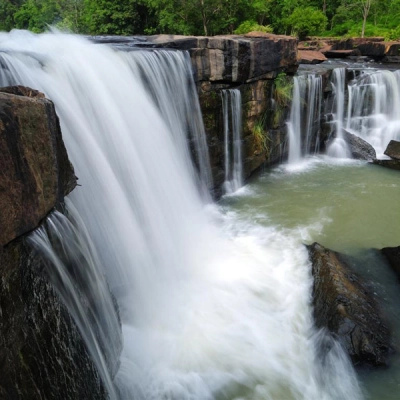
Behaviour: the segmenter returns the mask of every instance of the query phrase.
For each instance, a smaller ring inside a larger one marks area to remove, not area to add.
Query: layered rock
[[[195,81],[202,81],[236,83],[242,83],[264,78],[271,78],[270,73],[279,70],[288,69],[293,72],[297,69],[297,40],[292,37],[253,32],[245,36],[231,35],[208,37],[189,37],[174,35],[159,35],[149,37],[149,41],[157,47],[170,48],[189,51],[195,73]]]
[[[341,258],[339,254],[315,243],[307,247],[312,264],[312,272],[314,279],[313,292],[314,317],[317,328],[326,327],[342,344],[350,356],[354,364],[370,364],[378,366],[385,365],[388,352],[390,348],[389,339],[389,331],[382,321],[375,301],[364,287],[359,279],[349,268]]]
[[[0,181],[0,246],[9,242],[13,239],[37,227],[39,223],[50,211],[67,194],[76,186],[76,180],[72,166],[68,159],[64,145],[62,141],[58,118],[55,112],[53,103],[42,94],[29,88],[14,87],[1,89],[0,94],[0,169],[2,173]]]

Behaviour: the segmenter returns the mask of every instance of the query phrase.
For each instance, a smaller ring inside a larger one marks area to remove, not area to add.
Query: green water
[[[400,173],[363,162],[351,161],[341,162],[320,158],[309,159],[302,167],[291,169],[284,166],[267,170],[253,180],[237,195],[225,198],[220,202],[225,211],[236,212],[239,217],[261,225],[278,227],[282,231],[301,233],[304,243],[318,242],[327,247],[346,254],[351,265],[365,280],[366,284],[379,302],[383,315],[392,331],[392,341],[395,352],[390,358],[390,364],[388,368],[358,371],[360,381],[365,392],[365,399],[380,400],[400,400],[400,283],[383,258],[377,250],[383,247],[400,246]]]

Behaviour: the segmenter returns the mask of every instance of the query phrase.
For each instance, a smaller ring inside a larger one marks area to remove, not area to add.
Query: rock
[[[317,243],[307,246],[312,265],[312,273],[314,278],[313,291],[314,317],[317,328],[326,327],[333,335],[337,337],[350,356],[355,365],[368,364],[378,366],[386,365],[386,358],[390,349],[388,328],[382,323],[375,302],[363,286],[358,278],[340,258],[339,254],[322,246]]]
[[[0,254],[0,309],[1,313],[0,324],[0,399],[30,400],[71,399],[100,400],[108,398],[97,371],[89,356],[77,327],[52,287],[44,277],[42,272],[45,267],[41,261],[22,239],[18,239],[5,246]]]
[[[363,160],[374,160],[376,157],[376,153],[374,148],[367,142],[361,138],[351,133],[344,129],[343,130],[343,138],[349,146],[349,149],[353,158]]]
[[[304,50],[304,49],[298,51],[298,59],[299,63],[304,64],[317,64],[325,61],[328,59],[322,53],[322,52],[314,50]]]
[[[388,145],[384,153],[386,155],[396,160],[400,160],[400,143],[399,141],[391,140]]]
[[[257,32],[253,32],[247,35],[230,35],[207,37],[188,37],[176,35],[159,35],[149,37],[149,41],[156,47],[171,48],[183,50],[189,50],[195,73],[195,81],[229,82],[236,83],[242,83],[266,77],[272,72],[284,69],[294,72],[297,68],[297,39],[292,37]]]
[[[376,159],[372,161],[373,164],[396,170],[400,170],[400,160],[384,160]]]
[[[389,247],[383,248],[380,250],[382,254],[386,257],[389,262],[389,263],[392,268],[400,278],[400,246],[398,247]]]
[[[68,159],[62,139],[58,118],[55,112],[53,103],[36,90],[19,86],[0,89],[0,169],[2,173],[0,181],[0,246],[4,245],[13,239],[37,227],[39,223],[49,212],[56,205],[76,186],[76,179],[72,166]]]
[[[358,56],[362,54],[356,49],[346,50],[335,50],[331,49],[333,50],[325,50],[327,51],[322,50],[321,52],[328,58],[346,58],[350,56]]]

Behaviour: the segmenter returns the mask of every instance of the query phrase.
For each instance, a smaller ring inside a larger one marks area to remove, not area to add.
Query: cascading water
[[[223,107],[224,132],[225,168],[225,176],[224,187],[225,193],[231,193],[237,191],[243,184],[242,146],[242,116],[241,93],[239,89],[230,89],[221,91]]]
[[[103,45],[94,45],[79,37],[60,34],[33,35],[25,32],[0,33],[2,85],[20,83],[41,90],[54,101],[61,123],[65,143],[81,185],[68,196],[88,229],[120,308],[123,328],[124,344],[120,367],[115,379],[116,389],[121,399],[196,399],[353,400],[362,398],[354,373],[340,347],[333,343],[322,362],[318,356],[318,337],[325,343],[323,331],[317,334],[313,328],[310,301],[311,276],[307,252],[302,244],[308,229],[288,233],[274,226],[263,227],[211,205],[205,207],[193,177],[191,162],[183,139],[175,136],[186,131],[167,121],[163,110],[174,96],[167,91],[162,94],[164,80],[149,86],[158,94],[150,96],[146,90],[150,80],[139,78],[146,72],[135,54],[118,51]],[[176,72],[187,83],[186,70]],[[151,62],[156,71],[158,62]]]
[[[346,129],[350,132],[359,136],[372,145],[376,150],[378,157],[382,157],[385,150],[390,140],[400,140],[400,71],[387,71],[365,70],[348,85],[349,96],[347,112],[347,119],[345,122]]]
[[[334,95],[334,103],[332,127],[335,137],[330,144],[327,150],[328,155],[339,158],[345,158],[349,157],[349,153],[347,145],[343,137],[343,130],[344,124],[343,124],[345,100],[346,68],[335,68],[332,72],[332,84]]]
[[[291,112],[288,124],[289,142],[289,155],[288,160],[289,164],[296,164],[302,159],[302,147],[304,147],[305,154],[311,154],[314,147],[314,153],[319,152],[319,127],[316,128],[321,118],[322,90],[322,80],[320,76],[313,74],[294,77]]]
[[[112,378],[118,370],[121,341],[119,326],[119,321],[110,292],[101,267],[101,263],[97,256],[86,230],[82,222],[71,204],[69,204],[69,219],[57,211],[47,218],[45,225],[35,231],[28,239],[31,244],[49,264],[45,270],[46,275],[57,291],[64,304],[71,314],[87,346],[90,355],[112,400],[117,398]]]

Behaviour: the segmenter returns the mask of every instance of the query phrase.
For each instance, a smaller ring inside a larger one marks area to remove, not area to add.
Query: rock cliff
[[[94,365],[89,356],[77,327],[44,274],[45,265],[27,243],[24,235],[37,227],[48,213],[63,202],[64,197],[76,186],[76,178],[64,146],[57,116],[52,102],[36,91],[25,87],[12,87],[0,89],[0,305],[0,398],[13,400],[78,399],[104,399],[108,397]]]

